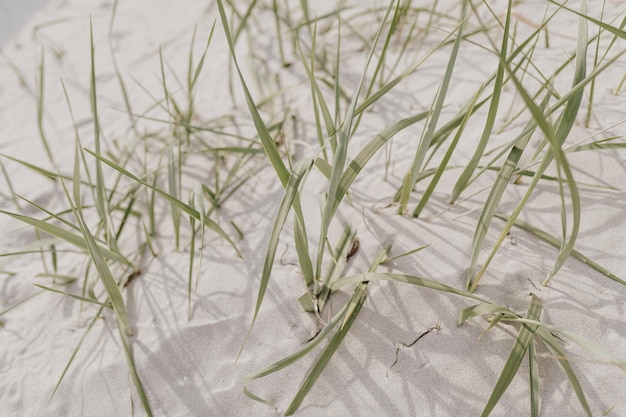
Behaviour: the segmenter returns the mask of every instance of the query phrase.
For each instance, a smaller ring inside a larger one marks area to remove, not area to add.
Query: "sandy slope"
[[[225,205],[216,216],[233,237],[232,219],[245,234],[237,243],[243,258],[214,233],[207,232],[203,271],[193,303],[193,320],[187,321],[188,248],[175,251],[168,205],[159,200],[157,258],[147,254],[138,261],[142,273],[124,289],[130,322],[137,334],[133,339],[134,356],[156,416],[241,416],[275,415],[273,409],[248,399],[242,392],[243,377],[302,347],[316,333],[316,319],[302,312],[296,301],[304,289],[290,237],[291,221],[280,244],[273,278],[257,324],[238,363],[234,362],[252,317],[269,232],[283,191],[272,170],[259,157],[260,170]],[[372,283],[365,307],[345,341],[296,415],[479,416],[499,375],[517,331],[515,326],[501,325],[478,340],[487,323],[477,318],[457,328],[456,313],[471,301],[399,284]],[[89,16],[93,21],[101,121],[108,144],[127,145],[133,138],[108,49],[108,31],[112,1],[50,1],[2,48],[6,65],[0,66],[0,153],[51,169],[40,142],[36,119],[36,76],[42,48],[46,59],[45,125],[55,158],[65,175],[71,172],[74,154],[73,128],[59,79],[64,79],[85,147],[93,147],[93,128],[89,102]],[[2,316],[4,327],[0,329],[0,406],[1,416],[123,416],[144,414],[129,377],[112,314],[107,314],[96,322],[53,400],[48,402],[53,388],[97,309],[60,295],[43,292]],[[392,174],[384,181],[384,155],[374,159],[341,209],[330,236],[336,240],[344,222],[356,228],[362,246],[350,262],[350,272],[363,272],[382,245],[392,243],[392,256],[429,243],[430,248],[380,269],[419,275],[461,288],[467,272],[469,250],[481,200],[480,195],[441,215],[457,173],[448,173],[421,220],[398,216],[389,204],[411,161],[420,129],[415,127],[400,134],[394,141]],[[572,331],[626,359],[625,289],[579,262],[569,260],[548,289],[539,285],[557,257],[554,248],[517,229],[500,251],[477,293],[484,297],[524,313],[533,291],[543,300],[545,321]],[[161,43],[164,57],[177,75],[184,78],[192,29],[197,26],[198,52],[218,14],[215,6],[193,1],[138,1],[120,1],[113,33],[113,46],[137,113],[147,112],[154,102],[149,93],[162,98],[158,52]],[[616,187],[618,191],[583,188],[583,224],[577,248],[619,275],[626,269],[626,228],[624,180],[626,152],[580,152],[570,158],[578,181]],[[595,416],[611,408],[610,416],[626,415],[626,374],[570,343],[564,343]],[[298,125],[292,132],[306,145],[297,145],[297,157],[311,156],[316,143],[310,109],[310,93],[301,69],[280,70],[270,36],[260,35],[255,53],[266,56],[268,66],[254,69],[268,89],[253,94],[268,94],[276,82],[269,71],[279,71]],[[428,106],[447,58],[445,53],[434,58],[364,119],[362,132],[375,131]],[[197,96],[197,113],[201,123],[230,113],[247,120],[237,81],[238,107],[233,107],[228,90],[228,54],[222,29],[218,23]],[[546,349],[540,349],[541,415],[558,417],[584,415],[557,362]],[[574,127],[571,143],[626,118],[625,96],[610,94],[625,72],[623,59],[599,79],[591,128]],[[36,292],[33,283],[48,284],[39,254],[8,259],[0,268],[16,275],[2,275],[0,283],[0,311]],[[15,163],[3,160],[15,191],[52,211],[67,208],[60,186]],[[312,356],[291,368],[250,385],[252,390],[285,410],[312,361]],[[493,69],[493,59],[474,50],[461,56],[451,102],[460,104]],[[548,183],[538,190],[523,218],[557,235],[560,231],[557,186]],[[527,415],[528,411],[528,373],[526,362],[492,415]],[[546,68],[563,61],[573,45],[570,35],[577,19],[565,14],[552,37],[553,49],[539,52],[534,61]],[[0,220],[2,252],[14,251],[34,241],[33,231],[2,215]],[[317,231],[319,196],[326,184],[319,175],[312,175],[303,197],[311,230]],[[346,86],[353,89],[364,59],[355,41],[345,53]],[[82,277],[85,265],[83,255],[63,254],[60,258],[60,273]],[[211,171],[204,160],[190,159],[188,185],[210,180]],[[427,334],[412,348],[400,350],[397,364],[391,369],[398,342],[408,343],[436,324],[441,331]],[[464,162],[471,153],[481,128],[464,142],[455,163]],[[502,207],[509,211],[525,189],[517,187],[505,197]],[[141,121],[141,128],[167,136],[164,125]],[[346,292],[332,297],[331,311],[337,312],[350,294]],[[609,13],[624,13],[619,2],[608,2]],[[39,211],[20,202],[23,212],[41,218]],[[608,136],[625,134],[622,124],[604,133]],[[240,59],[249,64],[249,50],[240,44]],[[370,138],[362,135],[350,146],[357,150]],[[11,201],[0,200],[0,209],[16,211]],[[491,178],[473,185],[467,195],[489,184]],[[518,7],[533,21],[532,5]],[[14,68],[21,70],[26,84],[21,86]],[[251,133],[251,122],[245,121],[241,131]],[[190,240],[186,225],[182,242]],[[80,292],[79,285],[68,287],[68,291]],[[255,78],[247,65],[247,77]]]

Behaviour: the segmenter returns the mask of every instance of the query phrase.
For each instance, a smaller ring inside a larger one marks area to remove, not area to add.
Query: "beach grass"
[[[480,294],[482,281],[514,225],[559,249],[542,285],[548,286],[569,259],[576,258],[618,284],[626,285],[625,280],[575,249],[585,208],[581,201],[588,184],[579,183],[569,157],[578,152],[618,152],[626,147],[619,136],[572,144],[569,136],[577,124],[591,124],[598,78],[624,55],[625,23],[593,18],[584,0],[579,10],[551,0],[541,20],[531,31],[518,31],[519,16],[512,0],[500,15],[488,3],[465,0],[450,10],[434,2],[432,8],[421,8],[408,1],[391,0],[383,9],[340,6],[314,18],[307,2],[251,1],[244,9],[230,1],[217,0],[215,15],[197,56],[197,28],[192,31],[185,67],[170,63],[162,47],[158,53],[160,90],[157,94],[142,86],[153,105],[142,114],[129,95],[125,74],[116,59],[112,39],[118,4],[115,0],[109,24],[108,45],[133,146],[117,146],[105,137],[101,117],[93,28],[90,24],[89,93],[93,127],[88,147],[80,137],[65,84],[63,88],[74,130],[74,162],[63,164],[53,152],[45,121],[46,54],[42,50],[37,82],[37,126],[49,167],[3,154],[0,164],[9,192],[1,195],[16,208],[0,212],[37,230],[38,242],[2,256],[7,258],[40,252],[45,276],[53,278],[52,284],[36,284],[38,289],[93,306],[96,310],[52,391],[53,398],[91,330],[105,311],[112,311],[132,384],[147,415],[154,414],[133,353],[134,333],[126,313],[125,288],[141,272],[143,255],[158,256],[157,241],[171,238],[174,250],[188,255],[186,319],[193,321],[193,296],[206,273],[207,232],[213,232],[235,257],[245,257],[238,244],[247,234],[233,221],[226,223],[220,215],[256,173],[270,169],[283,194],[274,204],[273,223],[268,235],[250,323],[238,353],[256,348],[247,343],[261,312],[275,269],[279,241],[288,241],[295,251],[304,292],[298,300],[305,314],[314,314],[322,330],[302,348],[246,377],[241,386],[249,398],[276,407],[248,386],[311,355],[317,355],[284,413],[295,414],[338,350],[351,341],[346,337],[365,306],[370,282],[387,281],[480,302],[457,313],[459,325],[476,316],[490,316],[486,332],[503,323],[514,323],[518,330],[509,355],[480,415],[490,416],[527,357],[530,416],[540,415],[540,343],[557,359],[586,416],[593,413],[562,341],[571,341],[606,361],[625,370],[626,362],[595,342],[541,320],[547,315],[539,297],[533,293],[527,312],[519,314]],[[467,261],[467,274],[456,287],[406,271],[376,272],[379,267],[429,247],[415,241],[416,249],[391,257],[389,244],[381,244],[379,252],[365,254],[369,266],[359,273],[352,272],[350,259],[359,248],[358,232],[338,217],[365,175],[391,182],[398,190],[391,198],[397,215],[428,225],[422,218],[437,197],[445,196],[455,206],[470,198],[479,201]],[[255,31],[271,32],[280,62],[277,78],[285,71],[297,71],[309,95],[309,108],[297,112],[311,126],[305,156],[291,151],[297,147],[286,134],[290,111],[276,103],[291,103],[290,88],[276,88],[246,69],[240,56],[242,42],[255,51]],[[222,29],[229,55],[229,92],[236,112],[215,117],[199,115],[200,81]],[[436,57],[441,75],[434,92],[418,98],[422,108],[392,112],[383,129],[371,131],[366,118],[393,104],[392,97],[410,80],[420,83],[420,71]],[[49,209],[17,194],[16,181],[9,176],[4,162],[13,163],[52,182],[65,195],[66,207]],[[553,20],[564,13],[578,16],[577,33],[561,63],[547,70],[537,63],[538,49],[550,49],[549,35]],[[519,218],[545,183],[553,185],[553,198],[558,201],[560,237]],[[452,93],[458,78],[466,76],[459,61],[465,51],[479,49],[491,57],[494,68],[460,98]],[[325,181],[317,219],[312,220],[303,200],[315,175]],[[84,280],[61,274],[57,264],[69,253],[84,255]],[[400,159],[391,146],[409,131],[413,141],[402,145],[412,158],[404,158],[399,181],[390,179],[391,165]],[[346,45],[360,45],[361,72],[345,74]],[[336,290],[350,294],[342,307],[325,323],[321,318]],[[162,235],[156,218],[166,203],[173,236]],[[189,160],[200,157],[206,165],[204,181],[190,175]],[[502,213],[502,201],[514,189],[522,193],[511,210]],[[464,159],[458,156],[461,142],[474,139],[473,152]],[[0,308],[0,317],[28,302],[29,298]],[[24,205],[41,212],[41,217],[21,212]],[[509,276],[500,276],[490,284],[506,286]],[[384,172],[371,162],[384,154]],[[270,15],[273,26],[257,21]],[[475,183],[488,184],[476,193]],[[344,230],[333,242],[335,229]],[[618,92],[623,80],[614,80]]]

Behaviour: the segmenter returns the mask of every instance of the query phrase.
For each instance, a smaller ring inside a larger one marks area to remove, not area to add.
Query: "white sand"
[[[224,240],[207,230],[203,269],[193,303],[193,319],[187,321],[188,221],[183,219],[183,248],[176,252],[168,205],[158,198],[157,258],[147,254],[137,262],[143,273],[123,290],[134,336],[132,342],[135,360],[156,416],[260,416],[284,412],[319,351],[288,369],[251,384],[249,389],[278,405],[278,412],[243,395],[243,378],[302,347],[316,332],[316,318],[302,311],[296,300],[304,290],[291,237],[291,220],[280,242],[274,272],[259,318],[239,362],[233,363],[252,318],[268,237],[283,190],[270,167],[266,166],[226,202],[215,219],[234,237],[233,220],[246,235],[236,243],[244,256],[241,260]],[[488,323],[478,317],[457,328],[456,316],[471,300],[397,283],[370,283],[368,298],[359,318],[298,411],[298,416],[478,416],[488,399],[514,341],[517,326],[499,325],[479,340]],[[97,309],[61,295],[41,291],[32,284],[50,285],[39,254],[0,259],[0,270],[14,273],[0,275],[0,311],[36,293],[40,294],[0,316],[0,416],[139,416],[145,414],[129,378],[113,315],[108,312],[91,330],[53,400],[49,396]],[[93,126],[89,103],[89,16],[93,21],[99,109],[107,150],[133,141],[107,43],[112,1],[51,1],[37,11],[11,38],[3,39],[0,72],[0,153],[52,170],[42,147],[37,126],[37,76],[42,47],[45,55],[45,128],[55,158],[63,173],[71,176],[74,154],[73,128],[59,79],[65,82],[84,146],[93,150]],[[399,216],[389,204],[412,160],[422,124],[408,129],[394,138],[392,173],[384,182],[384,152],[374,159],[356,182],[332,226],[331,240],[335,242],[346,222],[356,228],[362,247],[350,262],[349,273],[363,272],[383,245],[392,242],[391,256],[428,244],[429,248],[378,270],[415,274],[462,289],[468,268],[470,245],[484,192],[446,212],[449,193],[460,171],[448,171],[421,219]],[[547,288],[540,285],[557,257],[556,249],[515,228],[480,284],[476,294],[523,314],[533,291],[544,303],[543,321],[569,330],[626,360],[625,289],[577,260],[569,260]],[[184,80],[192,31],[197,26],[196,58],[219,14],[213,2],[121,0],[113,32],[113,47],[136,113],[145,114],[162,95],[158,51],[162,44],[170,89],[177,90],[172,71]],[[626,151],[579,152],[570,158],[577,181],[614,187],[618,190],[582,187],[583,219],[577,249],[623,278],[626,274],[626,192],[624,186]],[[291,68],[282,70],[276,54],[273,23],[266,14],[254,17],[272,30],[257,37],[254,52],[267,60],[267,66],[254,68],[266,90],[257,89],[244,33],[237,51],[256,98],[266,97],[282,86],[292,102],[274,99],[274,115],[281,118],[288,105],[299,127],[285,134],[298,137],[297,158],[312,156],[317,149],[309,88],[297,58],[290,53]],[[238,79],[228,72],[229,57],[222,27],[218,22],[196,96],[197,124],[232,114],[237,116],[244,134],[253,135]],[[436,55],[364,117],[360,135],[351,143],[351,156],[381,128],[428,107],[447,61],[448,49]],[[564,346],[595,415],[626,416],[626,373],[566,340]],[[624,58],[598,78],[590,128],[582,128],[583,110],[567,142],[572,143],[626,119],[626,93],[612,94],[625,72]],[[539,349],[540,415],[562,417],[585,415],[555,358],[542,345]],[[449,118],[498,64],[491,55],[478,48],[466,47],[460,55],[450,94]],[[2,159],[16,192],[54,212],[68,208],[60,186],[15,163]],[[538,50],[532,61],[549,75],[574,47],[577,18],[563,11],[551,27],[551,50]],[[548,181],[539,187],[521,218],[558,236],[560,232],[558,189]],[[492,416],[529,415],[528,368],[526,359]],[[346,27],[342,82],[349,94],[356,84],[365,56],[358,41]],[[33,230],[0,215],[1,253],[19,250],[35,240]],[[318,231],[319,196],[326,185],[319,174],[311,175],[303,197],[313,239]],[[86,261],[82,254],[59,254],[59,272],[81,279],[64,290],[79,294]],[[213,161],[191,158],[185,185],[211,181]],[[454,157],[453,165],[466,162],[481,131],[480,116]],[[518,15],[538,23],[543,13],[542,0],[518,5]],[[442,330],[427,334],[412,347],[400,350],[397,364],[390,370],[398,342],[407,344],[437,323]],[[526,187],[509,187],[501,208],[510,211]],[[167,136],[166,125],[141,120],[139,130]],[[331,311],[338,311],[350,295],[350,289],[332,296]],[[618,1],[608,1],[606,16],[624,16],[624,6]],[[492,142],[505,143],[520,131],[520,120]],[[372,16],[354,20],[357,29],[374,31]],[[625,135],[626,125],[617,125],[596,138]],[[466,196],[492,183],[489,175],[466,190]],[[399,68],[405,68],[423,55],[429,48],[408,55]],[[232,75],[238,102],[234,108],[228,90],[228,77]],[[22,202],[21,212],[39,219],[44,214]],[[601,1],[590,1],[590,15],[599,16]],[[13,202],[0,198],[1,210],[16,211]],[[333,6],[315,5],[312,12],[322,14]],[[567,91],[568,76],[556,85],[561,93]],[[424,188],[422,184],[412,196],[411,209]],[[333,44],[334,30],[319,39]],[[493,245],[498,227],[494,227],[487,241]],[[20,85],[15,69],[22,72],[26,85]],[[0,191],[8,195],[8,184],[2,179]],[[532,29],[520,21],[519,32]],[[614,51],[625,48],[622,39]],[[260,156],[256,165],[267,165]],[[280,73],[280,87],[273,74]],[[158,110],[148,114],[164,117]]]

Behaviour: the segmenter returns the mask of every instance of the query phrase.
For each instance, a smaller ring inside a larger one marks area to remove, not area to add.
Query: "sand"
[[[235,240],[242,257],[221,237],[207,230],[203,262],[189,320],[187,306],[190,228],[184,216],[180,248],[176,249],[169,204],[157,197],[155,252],[135,259],[141,273],[123,289],[130,325],[136,333],[131,339],[134,358],[155,416],[273,416],[285,411],[320,350],[287,369],[249,384],[251,391],[276,404],[277,410],[249,399],[243,392],[244,377],[303,347],[318,332],[318,319],[300,308],[297,299],[305,290],[293,243],[291,219],[282,235],[272,277],[261,311],[239,360],[235,361],[252,319],[269,235],[283,192],[274,172],[261,154],[244,168],[255,174],[212,216]],[[93,22],[99,113],[105,151],[130,147],[142,132],[154,135],[147,142],[162,147],[172,135],[165,123],[141,118],[133,132],[110,54],[114,53],[136,114],[166,119],[165,110],[154,104],[163,98],[159,52],[161,46],[169,88],[182,98],[176,77],[185,81],[192,34],[196,29],[195,59],[199,58],[214,21],[215,31],[197,88],[194,121],[254,138],[254,131],[231,60],[214,2],[120,1],[108,46],[113,1],[50,1],[7,14],[12,29],[1,32],[0,123],[2,161],[14,192],[54,212],[69,208],[59,181],[54,182],[9,159],[5,155],[54,171],[41,143],[37,120],[40,57],[45,56],[44,128],[60,173],[72,176],[74,156],[74,129],[60,80],[65,83],[83,146],[94,148],[93,119],[89,102],[89,26]],[[517,334],[518,325],[500,324],[480,338],[489,323],[479,317],[457,327],[457,313],[475,301],[402,283],[371,282],[363,309],[351,330],[296,414],[300,416],[478,416],[489,398]],[[145,414],[131,381],[113,314],[109,310],[95,321],[53,399],[51,394],[98,308],[34,286],[51,284],[49,255],[28,254],[0,259],[0,406],[0,416],[140,416]],[[392,199],[412,161],[422,124],[397,134],[387,177],[384,151],[375,157],[357,180],[332,225],[329,239],[336,241],[347,223],[355,229],[361,245],[349,262],[345,275],[364,272],[383,245],[392,244],[390,257],[430,244],[429,248],[380,267],[379,271],[417,275],[463,289],[475,227],[486,190],[451,208],[447,199],[460,171],[448,170],[420,219],[398,215]],[[570,258],[547,288],[540,285],[556,260],[558,250],[528,233],[513,228],[475,293],[523,315],[534,292],[543,303],[542,321],[569,330],[626,361],[625,288],[579,261]],[[270,27],[249,40],[245,31],[236,49],[255,98],[273,97],[261,111],[269,125],[287,116],[286,138],[295,159],[316,156],[318,150],[308,81],[298,58],[288,46],[286,60],[294,64],[284,69],[277,54],[274,24],[266,9],[253,16],[253,28]],[[601,187],[581,186],[582,222],[576,249],[623,278],[626,269],[625,150],[571,153],[570,159],[577,181]],[[398,120],[428,108],[446,64],[449,48],[435,55],[366,114],[348,152],[352,157],[374,134]],[[626,372],[567,340],[562,342],[594,415],[626,416]],[[623,57],[597,80],[590,127],[584,127],[585,109],[581,111],[567,143],[575,143],[601,131],[596,139],[626,134],[626,92],[614,93],[626,69]],[[585,415],[554,355],[539,344],[540,415],[560,417]],[[460,54],[445,116],[453,116],[498,63],[485,49],[467,47]],[[574,49],[577,17],[563,11],[551,26],[550,49],[539,48],[532,61],[548,75]],[[557,185],[547,181],[537,189],[521,218],[559,237],[561,228]],[[527,359],[491,415],[495,416],[530,415]],[[345,92],[352,94],[363,68],[366,50],[346,25],[341,68]],[[28,248],[37,238],[32,229],[5,215],[0,216],[1,254]],[[327,183],[315,170],[309,178],[302,196],[312,240],[319,229],[319,203]],[[212,182],[215,158],[192,154],[185,167],[183,201],[192,185]],[[79,294],[88,262],[81,252],[59,253],[59,274],[79,278],[62,290]],[[544,14],[542,1],[527,1],[516,6],[519,33],[528,33]],[[472,122],[451,164],[463,164],[472,155],[484,118]],[[449,22],[427,39],[422,50],[406,53],[398,68],[407,68],[454,28]],[[376,15],[361,6],[344,12],[356,29],[374,32]],[[0,209],[43,219],[44,213],[24,202],[1,198]],[[500,210],[510,212],[530,181],[523,178],[522,185],[509,187]],[[350,287],[333,295],[322,319],[340,310],[352,292]],[[521,128],[526,118],[495,135],[491,147],[509,141]],[[494,174],[487,174],[463,193],[468,197],[493,183]],[[605,16],[624,16],[624,6],[618,1],[607,1]],[[139,225],[123,239],[124,250],[135,251]],[[314,2],[311,15],[333,10],[332,2]],[[318,43],[334,44],[335,29],[320,32]],[[486,244],[493,245],[502,224],[496,220]],[[590,1],[590,15],[599,17],[601,1]],[[410,199],[413,208],[426,185],[420,183]],[[561,77],[555,88],[567,92],[569,77]],[[152,168],[165,165],[152,153],[147,162]],[[3,174],[0,193],[11,194]],[[495,127],[502,127],[507,109],[503,109]],[[113,170],[105,170],[109,186],[115,176]],[[505,5],[497,4],[495,13],[505,13]],[[207,141],[223,140],[207,132]],[[120,190],[127,190],[132,181],[123,181]],[[238,142],[223,138],[225,147]],[[228,93],[231,79],[235,99]],[[239,239],[233,223],[244,233]],[[622,39],[613,52],[623,50]],[[92,267],[87,277],[97,279]]]

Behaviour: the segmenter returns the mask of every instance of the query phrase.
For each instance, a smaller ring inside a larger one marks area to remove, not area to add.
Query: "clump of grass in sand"
[[[241,255],[235,242],[236,228],[226,231],[216,218],[216,213],[258,169],[251,163],[261,151],[251,139],[227,132],[219,119],[213,123],[199,124],[195,107],[195,95],[213,33],[212,28],[200,58],[196,63],[193,54],[195,31],[192,39],[183,103],[169,88],[166,82],[166,57],[160,53],[161,71],[164,100],[155,99],[155,107],[163,109],[169,119],[156,119],[148,115],[133,112],[122,75],[114,57],[113,63],[131,125],[130,130],[134,136],[138,134],[138,121],[148,121],[155,132],[146,132],[128,146],[105,142],[99,116],[93,32],[91,38],[90,98],[93,118],[93,149],[83,147],[73,115],[70,98],[61,80],[74,126],[76,148],[72,175],[63,173],[67,167],[57,165],[50,150],[49,139],[45,132],[43,82],[45,74],[44,60],[41,58],[38,116],[40,133],[52,168],[46,169],[7,155],[3,157],[61,186],[69,208],[56,213],[25,198],[21,199],[44,214],[42,219],[20,213],[20,198],[12,193],[17,212],[0,212],[35,228],[40,237],[40,241],[4,257],[36,252],[42,253],[44,275],[53,279],[50,285],[36,285],[39,289],[68,297],[96,307],[94,315],[70,357],[51,395],[51,401],[97,321],[107,310],[113,311],[129,370],[129,374],[147,416],[153,415],[148,396],[145,391],[134,358],[132,349],[134,333],[127,316],[123,292],[128,283],[140,274],[145,262],[143,254],[148,250],[157,257],[153,241],[159,234],[155,219],[157,199],[162,197],[170,206],[170,213],[175,229],[176,244],[182,249],[181,232],[183,216],[189,216],[190,240],[184,246],[189,248],[190,260],[188,286],[188,315],[191,320],[194,275],[197,283],[200,276],[206,228],[215,233],[231,246],[237,256]],[[214,183],[189,187],[183,182],[186,177],[185,162],[190,155],[202,155],[214,160]],[[75,276],[66,277],[57,273],[57,259],[66,253],[84,253],[87,259],[79,294],[67,288],[81,283]],[[1,316],[41,293],[37,293],[0,311]],[[149,167],[145,160],[156,155],[157,167]],[[207,132],[219,138],[217,145],[204,137]],[[168,142],[157,140],[162,131],[173,140]],[[52,271],[48,272],[46,257],[52,257]],[[100,282],[93,281],[91,269],[96,271]],[[109,32],[111,36],[115,12],[114,6]],[[141,143],[145,145],[143,156],[138,158]],[[12,183],[7,176],[8,187],[13,191]],[[199,237],[200,251],[194,250]],[[188,204],[182,195],[189,193]]]
[[[279,22],[290,30],[310,82],[315,125],[320,146],[319,157],[303,159],[295,164],[289,172],[270,138],[237,62],[228,20],[223,3],[218,1],[220,15],[250,112],[267,155],[285,189],[270,238],[252,324],[256,319],[270,279],[278,240],[292,207],[299,228],[294,228],[294,241],[309,291],[299,301],[305,309],[320,314],[329,293],[348,284],[356,284],[352,297],[306,347],[247,377],[245,393],[255,400],[274,405],[249,391],[247,384],[291,365],[308,354],[326,338],[331,337],[284,414],[289,415],[295,412],[341,343],[362,307],[368,281],[389,280],[408,283],[482,301],[479,305],[460,312],[459,324],[476,315],[497,314],[491,322],[489,329],[503,320],[523,323],[514,346],[482,415],[489,415],[516,373],[524,356],[528,353],[530,368],[531,415],[538,415],[538,364],[533,337],[543,342],[559,361],[586,414],[592,415],[584,393],[559,343],[557,333],[625,369],[626,362],[603,349],[565,330],[540,322],[541,301],[533,295],[528,312],[523,316],[472,294],[507,233],[515,223],[560,248],[556,263],[543,285],[548,284],[569,256],[575,256],[620,283],[624,281],[574,250],[582,210],[578,188],[567,159],[564,143],[578,115],[584,88],[591,83],[625,51],[608,55],[616,40],[625,36],[622,29],[587,17],[584,1],[581,9],[576,50],[569,60],[549,77],[539,73],[540,87],[537,92],[530,93],[521,80],[534,75],[532,58],[540,34],[547,34],[549,22],[561,9],[553,9],[529,36],[519,42],[512,30],[512,4],[509,0],[504,23],[489,9],[501,30],[499,48],[491,39],[492,31],[479,20],[479,28],[466,34],[465,27],[476,11],[476,5],[464,1],[457,28],[435,50],[452,45],[447,66],[429,111],[397,122],[373,138],[351,162],[347,162],[347,149],[364,109],[374,105],[405,78],[415,73],[421,62],[409,68],[399,76],[381,84],[376,91],[373,87],[377,72],[385,66],[385,55],[401,15],[409,10],[392,1],[370,46],[371,52],[360,82],[349,100],[343,120],[338,117],[340,91],[345,92],[339,82],[339,66],[334,67],[332,77],[336,83],[327,83],[335,93],[335,117],[330,111],[315,72],[317,25],[328,18],[309,19],[306,4],[302,5],[303,23]],[[328,242],[328,231],[343,198],[349,191],[353,181],[373,155],[398,132],[418,122],[425,122],[413,163],[397,195],[400,213],[407,212],[416,182],[433,177],[412,214],[417,217],[426,205],[444,171],[455,169],[448,163],[470,119],[476,116],[476,110],[489,102],[482,133],[475,153],[462,171],[450,199],[455,202],[477,178],[487,171],[495,170],[499,172],[484,203],[475,232],[466,291],[439,284],[435,281],[409,275],[373,272],[385,259],[388,248],[375,257],[369,272],[344,278],[334,270],[327,277],[321,273],[324,255],[328,248],[333,266],[342,264],[344,241],[333,252]],[[482,34],[491,44],[489,51],[498,57],[498,65],[494,75],[481,84],[456,117],[439,127],[459,50]],[[299,196],[306,184],[307,173],[315,167],[329,179],[317,248],[313,283],[308,270],[309,252],[303,250],[307,236],[301,232],[305,222],[299,207]],[[559,186],[563,234],[559,240],[529,225],[516,221],[540,180],[556,181]],[[513,86],[524,110],[514,117],[529,117],[521,133],[498,151],[498,156],[483,166],[500,107],[502,93],[507,85]],[[532,179],[526,193],[512,214],[506,216],[507,223],[479,273],[474,275],[485,237],[496,214],[501,197],[518,175],[531,175]],[[586,23],[588,19],[614,35],[610,44],[589,74],[585,67],[588,43]],[[540,165],[532,172],[517,166],[533,133],[545,137],[533,158]],[[553,81],[572,59],[576,61],[571,90],[555,98]],[[311,37],[310,60],[305,57],[298,31],[306,26]],[[375,53],[377,57],[376,68],[367,88],[368,67]],[[427,167],[438,151],[443,152],[441,162],[432,168]],[[548,177],[544,172],[556,162],[557,177]],[[330,14],[337,17],[340,38],[341,10]],[[550,121],[549,116],[560,111],[556,124]],[[366,94],[359,106],[359,96],[364,90]],[[336,62],[340,62],[340,50],[338,46]],[[497,165],[507,153],[503,165]],[[402,44],[410,44],[408,37]],[[384,39],[379,50],[378,41]]]

